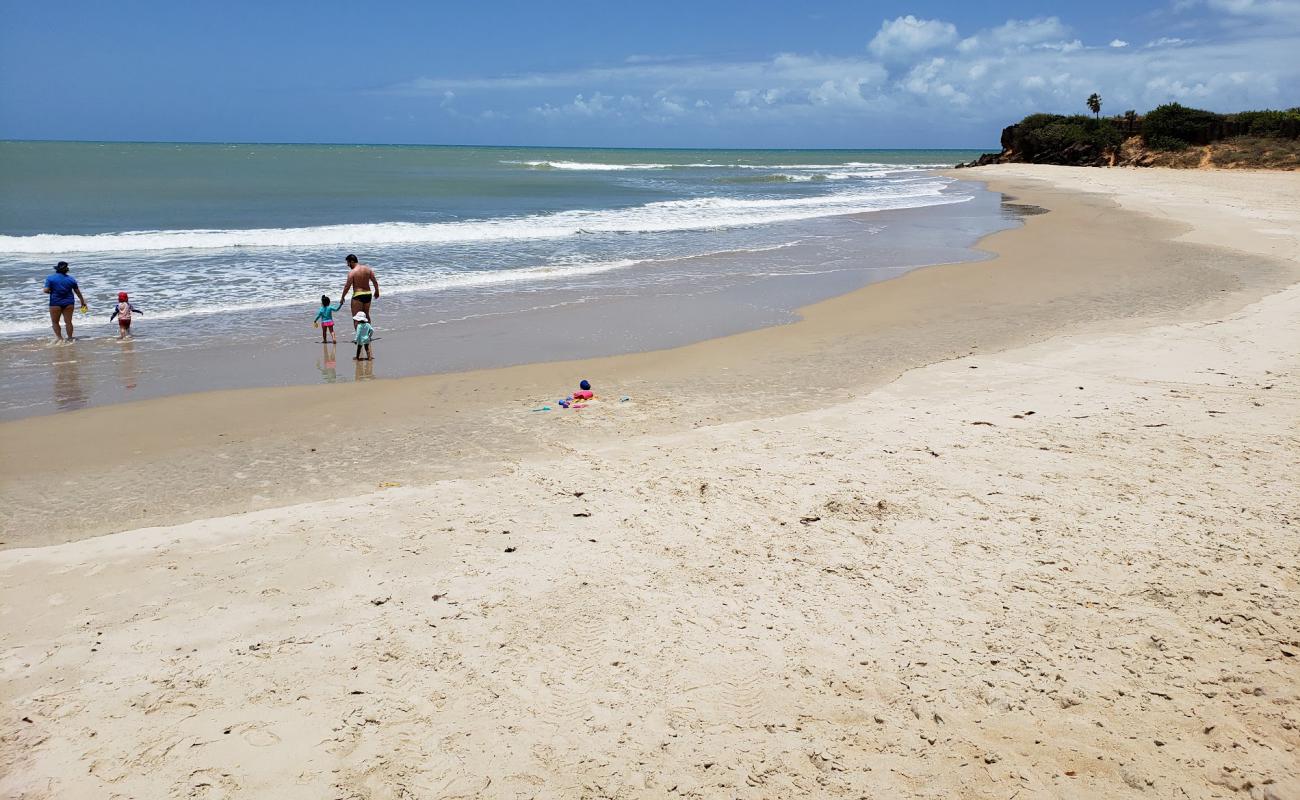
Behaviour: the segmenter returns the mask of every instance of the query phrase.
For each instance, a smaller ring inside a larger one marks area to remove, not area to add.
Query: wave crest
[[[647,233],[740,227],[880,210],[962,202],[971,196],[941,193],[950,180],[937,178],[881,185],[859,190],[792,198],[750,199],[711,197],[654,202],[629,208],[606,210],[576,210],[524,216],[437,223],[390,222],[307,227],[222,230],[156,230],[87,235],[38,234],[29,236],[0,236],[0,252],[14,254],[56,254],[240,248],[310,248],[323,246],[457,243],[560,238],[591,233]]]

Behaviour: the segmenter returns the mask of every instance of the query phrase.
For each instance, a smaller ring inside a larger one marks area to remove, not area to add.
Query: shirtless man
[[[372,268],[359,262],[355,255],[350,254],[345,258],[349,268],[348,276],[340,296],[340,305],[351,289],[352,293],[351,315],[354,319],[354,331],[358,324],[355,320],[357,312],[363,312],[373,321],[371,310],[371,300],[379,298],[379,284],[376,276]]]

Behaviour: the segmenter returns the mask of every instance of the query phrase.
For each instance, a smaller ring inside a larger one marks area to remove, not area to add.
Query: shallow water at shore
[[[290,317],[283,309],[253,309],[219,314],[223,335],[195,334],[190,320],[139,318],[135,338],[122,343],[101,319],[77,317],[78,341],[66,345],[35,337],[11,343],[0,356],[0,370],[6,377],[0,418],[9,419],[163,395],[215,389],[345,382],[656,350],[793,321],[798,308],[927,265],[983,258],[970,247],[983,235],[1015,224],[1018,213],[1001,205],[1000,196],[968,183],[953,188],[972,199],[959,203],[767,225],[753,235],[772,244],[703,256],[638,262],[626,268],[569,276],[562,282],[513,282],[508,290],[484,291],[478,286],[383,295],[372,307],[377,329],[373,362],[356,363],[346,314],[339,314],[337,346],[322,344],[306,313]]]

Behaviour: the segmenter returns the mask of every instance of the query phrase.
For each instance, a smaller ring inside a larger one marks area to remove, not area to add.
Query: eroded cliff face
[[[984,154],[971,162],[955,165],[960,168],[1003,163],[1031,163],[1073,166],[1118,166],[1220,169],[1272,169],[1293,170],[1300,169],[1300,144],[1297,140],[1262,137],[1236,137],[1178,150],[1156,150],[1147,147],[1139,134],[1130,135],[1117,147],[1099,147],[1082,143],[1031,151],[1018,147],[1017,124],[1004,128],[1001,138],[1002,152]]]

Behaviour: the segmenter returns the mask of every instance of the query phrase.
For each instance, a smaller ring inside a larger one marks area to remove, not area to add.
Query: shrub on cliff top
[[[1250,111],[1240,112],[1227,117],[1237,125],[1236,135],[1261,136],[1295,138],[1300,134],[1300,107],[1284,111],[1272,110]]]
[[[1192,144],[1205,144],[1219,137],[1219,130],[1222,126],[1223,116],[1213,112],[1182,106],[1176,102],[1159,106],[1148,113],[1143,120],[1143,139],[1150,146],[1155,147],[1154,141],[1166,145],[1162,149],[1176,149],[1173,140],[1181,141],[1183,147]]]
[[[1123,133],[1111,119],[1097,119],[1083,115],[1032,114],[1026,117],[1015,127],[1010,144],[1014,150],[1030,161],[1060,153],[1070,148],[1082,146],[1098,154],[1107,149],[1116,147],[1123,141]]]

